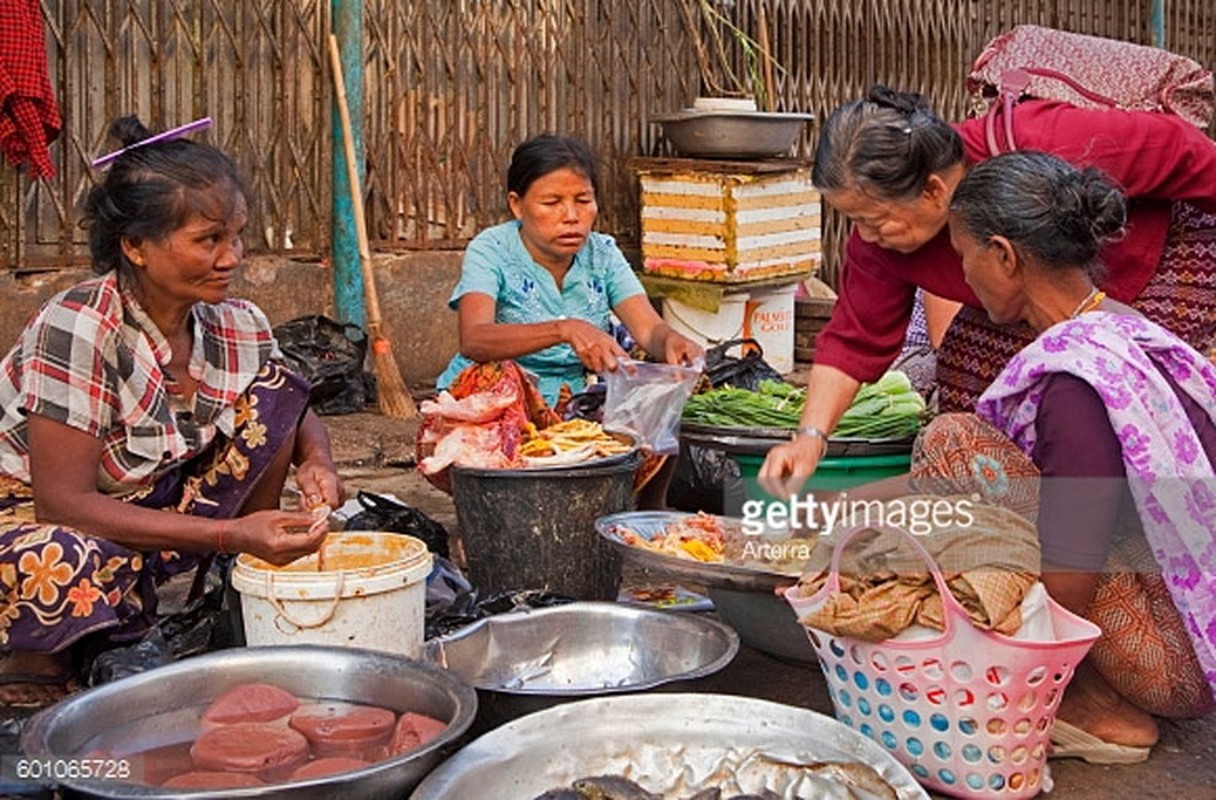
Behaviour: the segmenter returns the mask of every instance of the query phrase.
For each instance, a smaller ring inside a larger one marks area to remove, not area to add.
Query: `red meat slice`
[[[363,759],[344,757],[319,758],[302,766],[291,775],[291,780],[303,780],[322,777],[351,771],[370,766],[372,762]]]
[[[217,789],[262,786],[263,782],[253,775],[240,773],[213,771],[191,771],[174,776],[161,785],[165,788],[174,788]]]
[[[335,702],[303,705],[291,716],[290,726],[304,735],[312,745],[314,754],[319,757],[375,758],[375,749],[384,747],[391,737],[396,717],[392,711],[378,707]]]
[[[393,756],[400,755],[420,747],[436,737],[447,727],[447,723],[424,715],[411,712],[405,712],[398,721],[389,748],[389,754]]]
[[[308,742],[303,735],[287,727],[269,724],[246,723],[220,726],[202,734],[191,748],[191,755],[197,768],[203,770],[249,773],[288,774],[305,761],[309,753]]]
[[[190,752],[191,742],[187,741],[140,752],[133,755],[130,760],[142,770],[140,777],[144,783],[156,786],[160,785],[170,778],[194,770],[194,764]]]
[[[205,723],[229,724],[242,723],[262,723],[280,719],[293,713],[300,705],[299,700],[292,694],[274,685],[261,683],[253,683],[235,686],[218,696],[203,713],[202,718]]]

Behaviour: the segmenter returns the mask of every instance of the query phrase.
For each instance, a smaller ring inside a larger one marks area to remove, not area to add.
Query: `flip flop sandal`
[[[0,706],[25,709],[48,707],[74,691],[75,683],[71,676],[65,674],[51,675],[36,673],[15,673],[0,673],[0,687],[5,687],[22,685],[43,686],[57,686],[63,690],[62,697],[52,700],[32,700],[20,702],[0,703]]]
[[[1060,719],[1056,719],[1050,735],[1051,747],[1049,758],[1077,758],[1091,764],[1102,765],[1129,764],[1141,763],[1149,758],[1152,748],[1123,745],[1108,742]]]

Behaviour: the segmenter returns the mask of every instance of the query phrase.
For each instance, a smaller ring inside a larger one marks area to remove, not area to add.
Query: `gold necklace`
[[[1069,319],[1073,319],[1084,313],[1094,310],[1104,300],[1106,296],[1105,292],[1101,291],[1094,287],[1087,295],[1077,306],[1069,316]]]

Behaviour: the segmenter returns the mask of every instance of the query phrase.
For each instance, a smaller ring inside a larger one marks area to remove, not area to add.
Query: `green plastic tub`
[[[806,491],[837,491],[873,481],[907,473],[910,469],[911,453],[910,452],[892,454],[828,456],[821,460],[816,471],[805,486]],[[732,458],[738,465],[749,499],[753,499],[755,492],[761,492],[756,481],[760,469],[765,459],[763,455],[730,454]],[[772,499],[764,495],[760,499]]]
[[[720,618],[736,630],[744,644],[780,659],[811,665],[818,663],[815,652],[791,608],[784,599],[772,594],[712,588],[707,591]],[[824,457],[803,490],[811,493],[837,491],[880,479],[907,473],[911,462],[910,443],[906,452],[887,453],[870,455],[844,455]],[[765,459],[764,455],[730,453],[730,457],[738,464],[747,500],[774,501],[758,486],[757,475]]]

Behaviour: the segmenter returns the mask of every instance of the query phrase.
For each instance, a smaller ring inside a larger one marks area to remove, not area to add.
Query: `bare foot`
[[[28,651],[11,651],[0,658],[0,705],[19,707],[41,707],[58,701],[74,690],[75,686],[69,675],[67,653],[51,654]]]
[[[1082,662],[1066,691],[1058,712],[1059,718],[1107,742],[1136,747],[1150,747],[1156,744],[1159,734],[1157,723],[1152,716],[1119,694],[1086,662]]]

